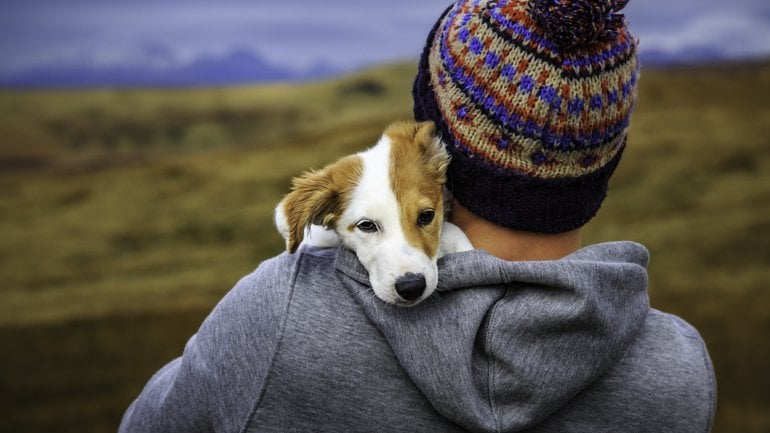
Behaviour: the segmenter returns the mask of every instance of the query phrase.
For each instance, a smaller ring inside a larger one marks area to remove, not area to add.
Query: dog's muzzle
[[[395,289],[398,295],[403,299],[407,301],[413,301],[419,298],[424,293],[426,286],[426,281],[424,275],[420,274],[408,273],[396,279],[395,285]]]

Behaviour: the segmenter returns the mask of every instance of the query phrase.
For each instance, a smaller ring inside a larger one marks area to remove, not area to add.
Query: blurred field
[[[282,241],[271,225],[272,210],[293,175],[373,144],[388,121],[411,116],[410,88],[414,65],[402,63],[323,83],[195,90],[0,91],[0,432],[113,432],[124,410],[153,372],[177,355],[210,309],[235,282],[264,259],[282,251]],[[639,107],[635,113],[629,146],[605,206],[586,232],[586,243],[623,239],[639,240],[651,249],[651,295],[654,306],[680,315],[698,327],[709,345],[719,379],[719,409],[714,432],[770,432],[770,376],[765,372],[770,356],[770,188],[770,64],[759,64],[706,69],[647,70],[643,72]]]

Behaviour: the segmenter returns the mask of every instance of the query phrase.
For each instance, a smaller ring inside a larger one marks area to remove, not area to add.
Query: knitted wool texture
[[[416,120],[434,120],[452,156],[448,185],[456,200],[475,214],[506,227],[535,232],[556,233],[569,231],[582,226],[596,214],[607,193],[609,179],[618,163],[625,145],[631,112],[635,102],[638,71],[636,41],[626,28],[622,15],[614,13],[626,4],[620,1],[582,0],[460,0],[447,10],[431,32],[422,56],[413,91]]]

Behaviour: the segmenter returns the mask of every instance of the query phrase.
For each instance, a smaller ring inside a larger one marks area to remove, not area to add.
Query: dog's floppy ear
[[[432,177],[442,183],[446,183],[446,172],[450,161],[450,157],[445,148],[440,138],[436,134],[434,122],[427,121],[418,123],[416,129],[414,140],[419,146],[420,152],[429,170]]]
[[[312,224],[321,225],[331,229],[335,228],[336,221],[347,204],[351,192],[361,175],[362,165],[360,158],[356,156],[348,156],[317,171],[310,171],[294,179],[292,183],[292,191],[283,199],[283,210],[288,228],[287,248],[290,253],[294,253],[304,238],[305,230]]]

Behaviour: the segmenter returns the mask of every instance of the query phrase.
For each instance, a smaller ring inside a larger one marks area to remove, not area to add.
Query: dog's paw
[[[321,248],[337,247],[342,242],[336,232],[317,225],[310,225],[300,245],[308,245]],[[290,231],[286,216],[283,209],[283,201],[275,209],[274,220],[275,225],[278,231],[287,243],[287,251],[289,248]]]
[[[440,241],[438,256],[439,258],[448,254],[474,250],[473,246],[463,231],[458,226],[446,221],[443,224]]]
[[[288,249],[289,232],[289,228],[286,216],[283,210],[283,206],[284,202],[282,200],[276,207],[274,213],[274,223],[279,233],[284,239],[287,243],[287,247]]]
[[[320,248],[327,248],[340,246],[341,240],[339,235],[334,231],[318,225],[311,225],[301,245],[308,245]]]

